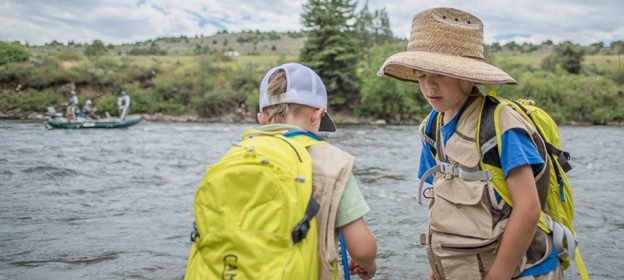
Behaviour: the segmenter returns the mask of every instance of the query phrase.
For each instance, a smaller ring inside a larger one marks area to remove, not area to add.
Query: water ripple
[[[112,253],[107,253],[100,256],[92,257],[85,257],[63,258],[55,258],[44,260],[15,261],[8,263],[16,266],[21,266],[32,267],[44,265],[50,263],[80,264],[92,264],[112,260],[117,259],[120,253],[114,252],[110,252]]]
[[[60,179],[65,177],[69,177],[78,175],[78,172],[76,170],[68,168],[63,168],[52,166],[38,166],[34,167],[30,167],[22,170],[23,173],[30,174],[43,174],[50,179]]]

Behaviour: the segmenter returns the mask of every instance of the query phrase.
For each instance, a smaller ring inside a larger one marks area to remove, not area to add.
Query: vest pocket
[[[433,231],[485,240],[493,239],[493,223],[490,200],[487,186],[487,182],[477,181],[465,181],[458,178],[447,175],[438,174],[434,183],[434,187],[432,190],[435,202],[430,204],[430,227]]]
[[[433,271],[436,275],[436,279],[481,279],[485,276],[495,257],[494,251],[498,243],[498,238],[491,240],[479,240],[457,236],[443,234],[432,232],[429,237],[430,243],[427,244],[427,249],[430,262]]]

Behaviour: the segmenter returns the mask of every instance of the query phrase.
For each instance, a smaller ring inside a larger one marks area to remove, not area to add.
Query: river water
[[[192,223],[192,204],[195,191],[208,165],[219,159],[249,124],[162,123],[144,122],[128,129],[112,130],[45,130],[41,122],[0,121],[0,279],[179,279],[183,274],[191,243],[189,239]],[[416,193],[419,141],[415,126],[342,126],[337,133],[323,135],[334,144],[357,156],[354,173],[372,210],[365,218],[378,241],[379,250],[377,279],[427,279],[429,269],[424,250],[419,243],[419,235],[426,227],[427,210],[410,198]],[[624,128],[596,126],[588,127],[564,127],[560,128],[563,144],[572,155],[573,170],[569,174],[575,191],[576,211],[576,226],[584,259],[592,279],[624,279],[624,216],[622,212],[624,196]],[[565,279],[576,279],[569,272]]]

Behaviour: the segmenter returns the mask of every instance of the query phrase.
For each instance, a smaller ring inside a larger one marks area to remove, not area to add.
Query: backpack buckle
[[[320,206],[317,201],[312,198],[308,202],[303,219],[296,225],[291,234],[292,235],[293,243],[295,244],[301,241],[306,237],[308,232],[310,228],[310,221],[315,217],[319,210]]]
[[[291,234],[292,235],[293,243],[297,243],[301,241],[307,236],[307,232],[309,231],[310,227],[310,220],[308,216],[309,215],[305,215],[303,219],[296,225]]]
[[[193,225],[193,230],[190,235],[191,242],[194,242],[198,237],[199,239],[200,235],[197,228],[196,223],[194,220]]]
[[[557,160],[564,171],[565,172],[567,173],[568,171],[572,169],[572,168],[569,162],[570,160],[570,156],[569,152],[565,151],[561,151],[557,156],[558,156],[558,159]]]

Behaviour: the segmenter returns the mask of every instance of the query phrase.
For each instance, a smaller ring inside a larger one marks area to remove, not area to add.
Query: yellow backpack
[[[283,135],[286,131],[270,131],[248,130],[243,133],[242,141],[230,149],[219,162],[209,167],[196,193],[194,204],[196,229],[184,279],[318,279],[317,238],[316,222],[314,218],[319,209],[319,204],[312,199],[312,160],[303,142]]]
[[[482,157],[480,163],[481,170],[490,172],[489,178],[493,181],[496,191],[508,205],[513,206],[513,202],[507,188],[500,162],[501,144],[502,136],[498,122],[500,109],[505,106],[510,106],[531,124],[537,131],[546,144],[547,155],[544,159],[548,168],[549,180],[536,181],[537,184],[548,183],[546,194],[540,194],[540,200],[545,200],[545,206],[541,213],[538,227],[545,232],[553,235],[553,242],[564,270],[570,267],[570,262],[575,261],[581,279],[589,279],[586,269],[579,250],[573,225],[574,209],[573,191],[566,173],[572,168],[569,163],[570,154],[562,149],[557,126],[553,119],[542,109],[534,105],[532,100],[512,100],[499,97],[491,86],[487,85],[490,90],[481,105],[481,114],[478,121],[477,142],[477,148]],[[437,126],[440,115],[432,113],[426,123],[421,128],[430,147],[434,157],[436,156]],[[423,178],[427,177],[426,173]]]
[[[503,106],[510,106],[531,124],[537,131],[546,144],[547,156],[544,160],[549,168],[548,192],[546,196],[546,208],[542,212],[538,225],[544,232],[553,234],[553,241],[564,270],[570,266],[570,261],[575,261],[581,279],[589,279],[585,266],[580,253],[573,224],[574,214],[574,201],[572,188],[566,173],[573,168],[569,165],[570,154],[562,149],[557,125],[547,112],[536,106],[532,100],[513,100],[497,97],[495,91],[490,87],[489,96],[485,98],[479,124],[479,147],[482,157],[480,164],[482,169],[501,174],[500,161],[499,155],[501,151],[501,135],[498,122],[498,113]],[[508,189],[496,187],[496,190],[509,205],[513,205]],[[506,186],[506,184],[495,183],[495,186]],[[503,176],[494,176],[494,178],[504,178]]]

